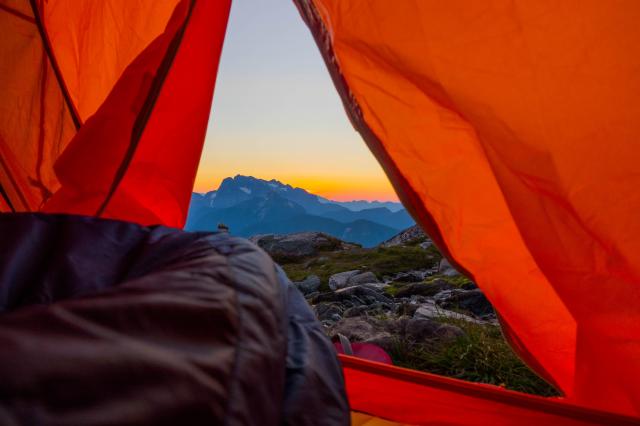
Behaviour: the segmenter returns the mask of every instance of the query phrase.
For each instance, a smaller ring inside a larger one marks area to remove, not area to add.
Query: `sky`
[[[217,188],[223,178],[239,174],[278,180],[329,198],[342,201],[356,199],[397,201],[397,197],[379,165],[350,123],[313,39],[291,0],[235,0],[232,5],[217,81],[205,145],[196,180],[195,191],[202,192]]]

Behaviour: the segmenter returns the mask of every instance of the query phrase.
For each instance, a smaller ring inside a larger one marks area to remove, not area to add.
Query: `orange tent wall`
[[[636,217],[640,206],[639,144],[640,134],[640,58],[638,54],[640,3],[634,1],[608,2],[597,1],[481,2],[461,0],[446,2],[424,0],[349,2],[334,0],[297,0],[298,7],[314,35],[352,121],[386,171],[405,204],[451,260],[474,278],[500,313],[505,332],[522,358],[541,375],[561,389],[569,401],[586,406],[637,416],[640,411],[640,224]],[[350,390],[352,402],[362,400]]]
[[[640,7],[632,0],[615,3],[592,0],[569,2],[454,1],[445,3],[425,0],[349,2],[334,0],[296,0],[315,36],[352,120],[386,170],[402,199],[448,257],[475,279],[499,311],[507,337],[526,362],[563,391],[570,403],[637,416],[640,410],[640,223],[634,218],[640,206],[637,141],[640,134],[640,87],[637,25]],[[146,224],[162,223],[179,227],[183,225],[206,127],[230,1],[170,0],[166,1],[104,2],[0,0],[0,90],[4,95],[0,101],[0,211],[45,211],[107,216]],[[481,418],[496,424],[520,424],[525,415],[549,424],[574,424],[634,422],[623,418],[479,385],[465,384],[342,357],[352,408],[396,421],[426,424],[442,413],[442,421],[463,423]]]
[[[184,0],[123,2],[112,0],[97,2],[23,0],[1,2],[0,16],[4,37],[0,43],[1,70],[0,89],[7,94],[0,102],[0,181],[4,194],[1,206],[2,210],[60,212],[109,217],[141,223],[183,227],[208,120],[216,74],[231,0],[213,1]]]
[[[367,419],[373,424],[390,425],[382,420],[387,419],[395,424],[464,426],[468,425],[559,426],[614,425],[620,426],[640,424],[640,419],[600,411],[573,405],[563,398],[545,398],[506,390],[496,386],[468,382],[346,356],[340,354],[351,408],[357,412],[373,414],[377,419]],[[367,420],[366,416],[351,416],[359,421]]]

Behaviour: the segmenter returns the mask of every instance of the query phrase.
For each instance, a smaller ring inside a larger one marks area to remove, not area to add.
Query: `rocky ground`
[[[280,263],[299,290],[303,293],[331,338],[341,334],[353,342],[374,343],[387,351],[397,365],[469,380],[494,384],[516,390],[543,395],[555,395],[556,391],[533,373],[516,357],[504,340],[493,308],[476,284],[457,272],[441,255],[429,239],[418,227],[413,226],[375,248],[364,249],[354,244],[346,243],[325,234],[311,232],[287,235],[272,235],[258,236],[251,238]]]

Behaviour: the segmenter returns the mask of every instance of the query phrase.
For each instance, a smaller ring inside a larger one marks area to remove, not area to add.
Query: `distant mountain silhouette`
[[[238,176],[224,179],[218,189],[204,194],[193,193],[186,229],[191,230],[209,231],[217,229],[218,222],[228,226],[233,234],[246,237],[259,234],[272,233],[287,233],[307,231],[321,231],[345,240],[361,244],[366,247],[373,246],[391,237],[399,231],[415,223],[400,203],[356,201],[348,202],[336,202],[274,180],[268,181],[248,176]]]

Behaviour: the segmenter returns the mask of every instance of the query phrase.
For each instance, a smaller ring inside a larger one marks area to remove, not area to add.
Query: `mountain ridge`
[[[209,231],[217,229],[218,223],[225,223],[235,235],[250,237],[257,234],[302,232],[307,231],[322,231],[341,239],[367,246],[373,246],[391,237],[401,230],[415,223],[400,203],[359,201],[337,202],[281,182],[274,179],[264,180],[249,176],[238,175],[225,178],[217,189],[203,193],[193,193],[185,229],[193,231]]]

